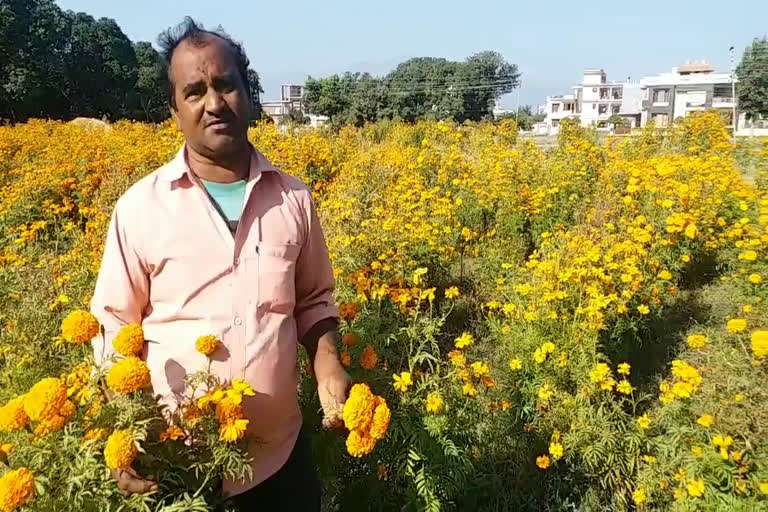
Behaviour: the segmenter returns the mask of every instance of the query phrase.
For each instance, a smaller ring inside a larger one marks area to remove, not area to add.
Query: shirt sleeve
[[[91,303],[91,311],[100,323],[104,331],[104,336],[98,335],[92,340],[95,362],[101,366],[116,353],[112,346],[112,341],[122,326],[132,323],[141,323],[144,311],[149,301],[149,280],[148,275],[136,249],[136,234],[129,233],[120,211],[120,200],[112,216],[107,234],[103,257]]]
[[[329,318],[338,318],[339,313],[334,303],[333,294],[335,283],[327,247],[314,202],[308,192],[305,210],[307,217],[307,235],[297,260],[295,284],[296,292],[296,303],[294,313],[299,341],[319,321]]]

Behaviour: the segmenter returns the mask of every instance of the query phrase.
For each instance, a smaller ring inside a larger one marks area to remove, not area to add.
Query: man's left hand
[[[318,393],[324,415],[323,420],[323,427],[327,429],[343,429],[344,424],[342,414],[344,404],[347,399],[351,385],[351,379],[337,358],[335,361],[322,364],[328,368],[316,368],[315,370],[317,381]]]

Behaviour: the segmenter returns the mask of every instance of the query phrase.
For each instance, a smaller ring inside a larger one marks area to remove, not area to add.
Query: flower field
[[[324,487],[325,510],[768,510],[768,140],[751,147],[755,179],[742,178],[728,134],[715,113],[701,113],[666,129],[598,143],[596,134],[565,122],[555,148],[545,150],[518,138],[515,124],[382,123],[332,132],[301,130],[282,133],[269,124],[251,129],[250,139],[275,165],[302,179],[314,192],[333,263],[342,322],[341,358],[356,385],[344,416],[350,435],[323,431],[312,375],[305,365],[299,393]],[[105,128],[33,120],[0,132],[0,510],[63,511],[206,511],[225,505],[214,491],[222,474],[244,475],[240,401],[248,399],[249,387],[244,382],[220,383],[203,369],[190,380],[188,404],[169,425],[142,388],[149,380],[137,355],[143,343],[140,326],[128,326],[114,345],[124,357],[111,369],[94,369],[88,338],[99,331],[80,310],[87,311],[113,204],[131,184],[170,159],[183,140],[172,126],[120,122]],[[125,499],[110,478],[108,468],[129,466],[158,481],[158,491]],[[179,340],[210,354],[217,339]]]

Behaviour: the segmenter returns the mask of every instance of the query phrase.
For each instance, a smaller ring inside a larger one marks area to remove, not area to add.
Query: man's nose
[[[206,97],[206,102],[205,107],[208,112],[216,114],[222,112],[226,107],[226,103],[223,98],[221,94],[212,87]]]

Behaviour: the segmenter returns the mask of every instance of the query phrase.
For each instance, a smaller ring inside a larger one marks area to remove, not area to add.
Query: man
[[[297,398],[297,340],[306,348],[312,362],[327,427],[337,427],[350,382],[336,352],[338,312],[332,298],[334,281],[325,241],[309,191],[300,182],[275,168],[246,140],[251,101],[247,78],[248,60],[242,48],[221,31],[208,32],[189,18],[159,37],[168,68],[170,112],[186,141],[174,160],[137,182],[117,202],[109,228],[103,259],[92,302],[92,310],[105,328],[107,350],[120,327],[128,323],[142,323],[147,341],[143,354],[151,371],[153,391],[172,406],[175,395],[183,390],[185,375],[205,367],[207,359],[195,351],[194,342],[201,335],[214,334],[223,342],[212,356],[211,370],[226,381],[244,378],[257,393],[243,402],[248,420],[249,453],[253,458],[253,479],[246,482],[224,481],[224,491],[232,496],[240,510],[320,510],[320,488],[305,435],[300,433],[302,420]],[[113,473],[124,493],[147,492],[155,485],[130,469]],[[113,355],[103,350],[104,343],[94,343],[97,361]]]

